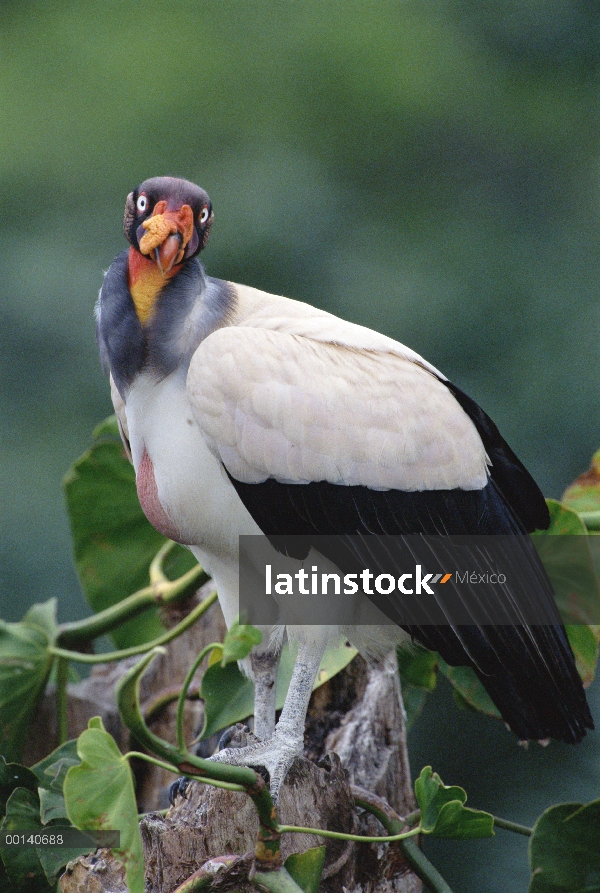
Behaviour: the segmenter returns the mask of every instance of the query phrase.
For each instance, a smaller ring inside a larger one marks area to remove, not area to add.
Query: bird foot
[[[242,748],[260,741],[250,732],[249,727],[242,723],[237,723],[226,730],[219,739],[218,746],[219,751],[228,748]],[[192,779],[186,776],[182,776],[170,785],[168,792],[168,798],[171,806],[173,806],[177,797],[185,797],[186,791],[189,784]],[[198,744],[193,751],[197,752]],[[204,753],[197,754],[204,757]]]
[[[281,788],[289,770],[296,757],[301,755],[303,751],[303,741],[284,737],[275,732],[272,738],[265,741],[259,741],[255,736],[248,732],[234,730],[232,736],[226,743],[236,742],[233,746],[229,746],[210,757],[212,761],[225,763],[230,765],[247,766],[257,769],[264,767],[269,775],[269,786],[272,799],[276,804],[278,799]],[[227,737],[232,730],[228,730],[223,737]],[[238,741],[247,743],[237,744]]]

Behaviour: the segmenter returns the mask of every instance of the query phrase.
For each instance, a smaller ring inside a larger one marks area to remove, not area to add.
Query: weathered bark
[[[381,836],[385,832],[376,820],[366,814],[358,815],[349,786],[352,782],[383,797],[402,816],[413,809],[403,713],[394,655],[384,661],[368,665],[360,657],[313,694],[307,720],[306,753],[318,763],[296,759],[281,793],[279,814],[282,823]],[[147,893],[168,893],[207,861],[225,855],[253,852],[257,828],[257,816],[249,797],[193,782],[166,815],[150,814],[141,820],[147,879]],[[290,834],[282,837],[283,858],[292,852],[300,852],[324,842],[327,848],[322,890],[328,893],[351,891],[374,893],[415,893],[422,888],[395,845],[372,845],[333,841],[307,835]],[[222,639],[225,627],[217,605],[199,623],[168,647],[167,654],[156,659],[142,681],[142,701],[148,705],[159,693],[180,684],[197,652],[209,642]],[[124,749],[134,747],[114,708],[114,686],[131,662],[96,669],[88,681],[69,687],[69,720],[71,737],[84,729],[90,716],[101,714],[107,727]],[[106,851],[73,862],[61,880],[62,893],[125,893],[124,872]],[[167,787],[175,777],[145,763],[136,768],[138,800],[143,811],[164,807]],[[174,740],[174,705],[163,710],[152,724],[153,731],[167,740]],[[186,733],[189,739],[202,720],[202,703],[196,702],[186,707]],[[229,884],[226,874],[219,873],[221,888],[244,891],[239,875],[245,863],[239,863]],[[197,597],[203,597],[211,590],[209,585]]]
[[[391,652],[384,661],[368,664],[359,658],[354,661],[353,674],[360,693],[337,727],[329,731],[323,743],[323,751],[336,751],[349,774],[351,782],[384,798],[397,813],[403,815],[413,810],[415,805],[410,779],[406,732],[395,654]],[[336,677],[329,685],[336,690]]]

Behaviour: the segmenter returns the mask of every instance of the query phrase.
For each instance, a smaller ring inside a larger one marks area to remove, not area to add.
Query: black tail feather
[[[410,632],[427,647],[438,652],[449,665],[471,666],[513,733],[521,740],[542,740],[550,738],[569,743],[578,743],[594,725],[584,691],[565,632],[560,626],[507,626],[485,627],[470,626],[453,628],[431,627],[410,628]],[[477,655],[476,662],[472,659],[465,660],[465,653]]]

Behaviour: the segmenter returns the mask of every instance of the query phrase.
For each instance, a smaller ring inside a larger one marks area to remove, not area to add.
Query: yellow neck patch
[[[130,290],[134,303],[136,313],[143,326],[150,320],[154,313],[156,302],[161,290],[166,283],[166,279],[157,267],[155,273],[140,278],[135,283],[130,285]]]
[[[156,303],[163,288],[178,268],[173,268],[167,275],[163,274],[155,263],[142,255],[134,249],[130,247],[129,258],[129,290],[132,297],[137,315],[142,325],[146,325],[151,319],[155,311]]]

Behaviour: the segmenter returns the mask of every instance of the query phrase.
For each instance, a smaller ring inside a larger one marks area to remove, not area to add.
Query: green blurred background
[[[71,565],[68,527],[61,494],[61,476],[87,445],[92,427],[112,410],[94,344],[92,310],[103,272],[124,244],[120,226],[125,196],[140,180],[159,174],[182,175],[204,186],[214,202],[215,224],[203,259],[209,273],[307,301],[398,338],[420,352],[484,406],[549,496],[559,496],[599,445],[599,113],[600,5],[592,0],[343,0],[181,0],[177,2],[6,2],[0,3],[2,272],[0,280],[2,535],[0,615],[17,620],[31,602],[58,595],[62,620],[87,612]],[[447,782],[466,784],[474,803],[527,822],[553,800],[598,797],[597,745],[592,735],[576,752],[556,745],[523,753],[499,724],[457,713],[443,690],[435,696],[412,736],[413,767],[431,761]],[[527,885],[523,843],[501,833],[494,843],[446,846],[435,856],[457,890],[522,891]]]

